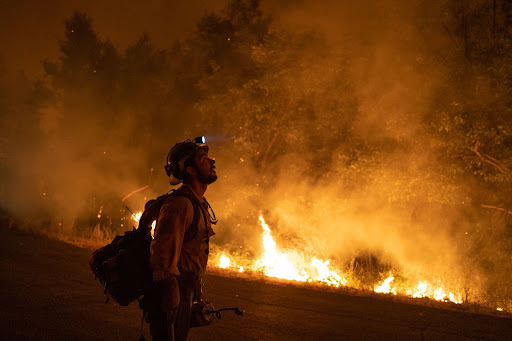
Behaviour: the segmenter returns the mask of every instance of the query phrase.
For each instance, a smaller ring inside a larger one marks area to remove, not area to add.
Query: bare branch
[[[509,176],[511,176],[512,174],[512,170],[511,170],[504,164],[498,160],[486,154],[479,151],[478,148],[481,144],[478,140],[475,144],[474,148],[470,148],[482,161],[487,163],[493,166],[503,173]]]

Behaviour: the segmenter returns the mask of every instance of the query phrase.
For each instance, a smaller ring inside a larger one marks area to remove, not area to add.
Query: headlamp
[[[197,144],[205,144],[206,142],[205,136],[200,136],[195,138],[194,137],[194,142]]]

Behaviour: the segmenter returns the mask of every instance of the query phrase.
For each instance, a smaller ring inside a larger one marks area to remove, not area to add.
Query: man
[[[213,183],[217,178],[214,160],[208,157],[208,147],[203,144],[197,144],[189,140],[185,140],[175,145],[168,154],[167,161],[165,168],[172,184],[183,182],[182,186],[166,199],[161,208],[155,231],[155,237],[151,244],[151,253],[150,262],[153,273],[154,289],[153,303],[148,315],[153,340],[162,340],[183,341],[187,340],[191,316],[191,308],[195,300],[200,301],[202,285],[201,278],[206,269],[209,250],[209,239],[214,233],[211,227],[212,220],[208,212],[209,205],[203,196],[209,184]]]

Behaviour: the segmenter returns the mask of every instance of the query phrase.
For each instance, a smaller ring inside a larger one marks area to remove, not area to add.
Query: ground
[[[211,326],[191,329],[190,340],[471,340],[512,340],[512,318],[508,315],[502,316],[454,310],[448,305],[444,308],[400,302],[393,298],[328,291],[282,283],[222,276],[211,271],[205,277],[205,297],[218,308],[236,306],[246,311],[245,316],[238,316],[231,312],[223,312],[222,318],[213,322]],[[0,310],[1,331],[0,338],[4,340],[136,340],[140,337],[141,313],[136,302],[123,308],[112,301],[105,305],[101,284],[95,280],[88,266],[91,250],[74,246],[33,234],[0,228],[1,249],[0,254],[0,297],[2,304]],[[148,325],[144,323],[143,330],[146,340],[151,340]]]

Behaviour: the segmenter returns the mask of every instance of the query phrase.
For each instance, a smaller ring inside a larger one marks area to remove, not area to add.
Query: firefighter
[[[204,144],[194,142],[188,139],[175,145],[169,152],[165,168],[171,184],[176,185],[182,182],[182,186],[176,191],[182,195],[172,195],[163,203],[156,226],[154,238],[151,244],[150,264],[153,273],[154,291],[152,307],[148,312],[151,333],[154,340],[186,341],[189,331],[193,301],[201,301],[202,283],[201,278],[206,269],[209,250],[209,238],[214,234],[211,225],[216,219],[210,215],[211,208],[203,196],[208,186],[217,180],[215,161],[208,156],[208,147]]]

